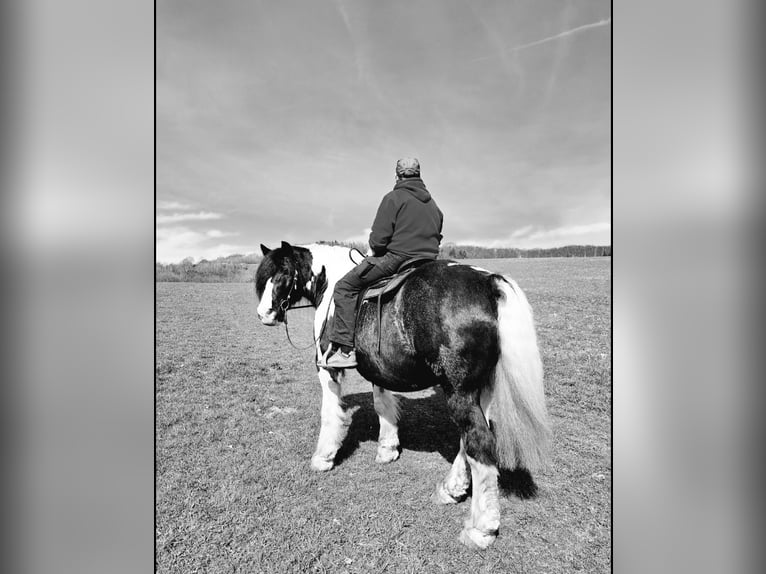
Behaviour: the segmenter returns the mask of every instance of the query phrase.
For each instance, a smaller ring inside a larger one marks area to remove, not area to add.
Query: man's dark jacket
[[[442,236],[443,215],[430,194],[421,178],[406,178],[397,182],[392,190],[383,197],[372,226],[369,243],[375,255],[379,256],[388,252],[408,257],[437,257]]]

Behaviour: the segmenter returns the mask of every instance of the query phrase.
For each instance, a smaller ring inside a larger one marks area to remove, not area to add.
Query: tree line
[[[468,245],[445,244],[440,250],[440,258],[455,259],[532,258],[547,257],[598,257],[611,256],[612,252],[611,246],[582,245],[570,245],[561,247],[524,249],[502,247],[496,248]]]
[[[476,259],[562,257],[597,257],[612,256],[612,246],[580,245],[573,245],[551,248],[540,248],[526,249],[502,247],[495,248],[470,245],[461,245],[453,243],[446,243],[440,247],[439,259]],[[337,245],[357,249],[363,253],[368,249],[367,244],[360,242],[326,241],[319,241],[320,244]]]
[[[260,254],[243,255],[237,254],[226,257],[221,257],[211,261],[204,259],[197,263],[190,257],[179,263],[164,264],[160,263],[155,263],[155,281],[160,282],[249,282],[253,280],[255,268],[262,258]]]
[[[263,257],[259,252],[246,255],[238,254],[218,258],[212,261],[204,259],[197,263],[190,257],[179,263],[164,264],[155,263],[155,281],[160,282],[252,282],[256,267]],[[607,257],[612,255],[612,246],[572,245],[562,247],[525,249],[513,248],[496,248],[448,243],[440,247],[439,259],[483,259],[516,258],[567,257]],[[366,253],[367,245],[361,242],[319,241],[320,244],[335,245],[358,249],[362,253]]]

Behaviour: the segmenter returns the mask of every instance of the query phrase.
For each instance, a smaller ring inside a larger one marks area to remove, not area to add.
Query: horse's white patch
[[[294,303],[292,303],[290,309],[303,306],[312,306],[312,302],[306,297],[304,296]]]
[[[346,435],[349,423],[342,404],[340,384],[335,380],[330,372],[325,369],[320,368],[318,374],[322,390],[321,423],[320,432],[315,452],[312,458],[312,467],[318,470],[329,470],[333,465],[334,458]]]
[[[341,246],[335,246],[315,244],[301,245],[312,253],[312,272],[318,276],[321,272],[324,265],[328,282],[330,282],[334,285],[345,273],[356,265],[351,259],[349,249]]]
[[[399,445],[398,428],[399,410],[397,398],[392,392],[373,384],[373,390],[374,408],[379,417],[380,433],[379,431],[378,448],[376,462],[390,462],[399,458]]]
[[[333,294],[335,283],[356,265],[351,259],[349,249],[341,246],[335,246],[314,244],[300,246],[310,250],[312,257],[312,273],[318,277],[324,267],[327,285],[321,302],[316,311],[314,322],[314,337],[317,342],[317,352],[321,355],[319,338],[326,320],[333,316],[334,308]]]
[[[450,471],[442,483],[439,484],[435,493],[435,501],[441,504],[451,504],[460,501],[466,494],[471,483],[471,477],[469,473],[465,450],[464,442],[461,438],[460,445],[460,449],[452,464]]]
[[[491,416],[490,409],[492,408],[493,394],[494,385],[483,388],[480,394],[480,407],[484,415],[486,421],[489,426],[490,423]]]
[[[470,527],[466,529],[466,534],[479,546],[485,548],[491,541],[487,537],[494,539],[499,528],[500,516],[498,481],[499,472],[496,466],[482,463],[467,455],[466,457],[471,471],[472,493]]]
[[[492,272],[480,267],[472,265],[470,265],[471,268],[479,272],[486,274],[492,274]]]
[[[268,325],[276,325],[276,311],[272,310],[273,303],[272,299],[273,289],[273,283],[271,279],[268,279],[265,285],[263,293],[257,308],[257,313],[263,324]]]
[[[448,265],[446,266],[467,266],[474,270],[484,274],[492,275],[492,272],[483,268],[473,265],[466,265],[461,263],[455,262],[450,262],[446,264]]]

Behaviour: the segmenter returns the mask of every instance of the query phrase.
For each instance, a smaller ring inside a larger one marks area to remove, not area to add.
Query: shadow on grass
[[[400,424],[399,431],[401,449],[423,452],[437,452],[447,461],[451,463],[457,455],[459,448],[460,435],[457,428],[450,418],[445,399],[441,390],[436,390],[435,394],[420,398],[409,398],[403,395],[399,395]],[[335,459],[336,465],[340,465],[352,455],[363,442],[377,442],[379,427],[378,418],[373,405],[372,392],[344,395],[345,407],[353,412],[351,423],[345,440]],[[499,486],[505,495],[515,495],[523,499],[534,498],[537,494],[537,487],[528,469],[519,468],[514,470],[500,469]]]
[[[457,428],[450,419],[443,393],[439,390],[432,395],[420,398],[409,398],[403,395],[399,395],[400,424],[399,429],[400,444],[402,449],[423,452],[437,452],[450,463],[458,453],[459,445],[459,434]],[[341,449],[336,456],[336,464],[340,464],[352,455],[362,442],[377,442],[379,426],[378,418],[373,405],[372,392],[344,395],[344,402],[347,408],[354,411],[347,436]]]
[[[531,499],[536,497],[538,493],[538,488],[531,474],[527,469],[519,468],[512,470],[501,468],[498,482],[502,493],[506,495],[514,495],[522,499]]]

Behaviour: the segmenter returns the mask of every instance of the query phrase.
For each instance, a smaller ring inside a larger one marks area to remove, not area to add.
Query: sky
[[[394,185],[396,159],[410,155],[420,160],[422,178],[444,215],[443,243],[529,248],[582,244],[611,245],[611,9],[609,0],[356,0],[157,0],[156,39],[156,260],[164,263],[259,252],[260,243],[273,247],[283,240],[300,245],[320,240],[365,241],[380,200]]]

